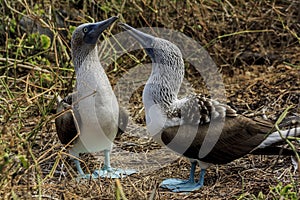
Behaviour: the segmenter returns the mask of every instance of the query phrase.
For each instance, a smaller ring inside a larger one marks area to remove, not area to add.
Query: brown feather
[[[247,118],[240,115],[237,115],[233,117],[227,117],[225,119],[218,119],[213,122],[215,126],[209,126],[209,123],[197,126],[187,124],[179,126],[167,128],[164,130],[161,136],[162,141],[167,145],[172,141],[172,146],[174,151],[185,148],[187,150],[182,154],[189,158],[197,159],[206,162],[216,164],[225,164],[243,156],[249,153],[263,141],[267,135],[272,129],[273,125],[266,121],[258,121]],[[204,139],[207,135],[209,138],[208,146],[213,146],[210,152],[203,157],[200,157],[199,152],[203,144]],[[189,133],[191,133],[197,128],[197,132],[191,144],[187,144],[183,141],[188,141]],[[208,136],[207,133],[209,128],[213,129]],[[218,130],[222,130],[220,135],[218,135]],[[263,150],[260,150],[260,154],[263,154]],[[268,149],[268,154],[270,154],[270,149]],[[224,127],[222,127],[223,121],[224,123]],[[273,154],[277,154],[276,150]]]
[[[57,112],[58,113],[64,112],[62,114],[55,119],[55,123],[57,132],[57,134],[62,144],[67,144],[73,140],[77,135],[77,131],[74,120],[74,115],[73,117],[72,111],[69,107],[71,106],[72,102],[72,97],[73,96],[69,95],[67,97],[59,102],[58,101]]]

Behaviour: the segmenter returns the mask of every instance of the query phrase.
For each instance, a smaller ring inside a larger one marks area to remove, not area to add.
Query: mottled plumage
[[[278,132],[273,132],[273,126],[270,122],[263,120],[254,120],[238,114],[229,106],[214,100],[206,98],[201,95],[192,94],[180,99],[176,98],[184,76],[184,65],[181,52],[178,47],[169,41],[146,34],[135,29],[125,24],[120,25],[141,44],[152,60],[152,72],[145,86],[143,93],[143,101],[145,108],[147,129],[150,134],[161,143],[167,146],[174,151],[184,155],[191,160],[192,164],[189,180],[169,179],[162,182],[161,186],[176,192],[189,191],[196,190],[203,186],[204,176],[206,168],[213,164],[225,164],[241,157],[249,153],[262,154],[278,154],[278,147],[270,146],[284,140]],[[300,128],[296,128],[289,131],[281,131],[283,137],[300,135]],[[196,161],[200,164],[201,170],[199,181],[195,183],[194,176]],[[292,155],[293,151],[285,150],[285,155]]]
[[[202,95],[198,94],[193,94],[186,97],[184,103],[181,104],[174,107],[170,107],[166,112],[168,118],[176,118],[176,117],[181,119],[183,124],[197,125],[201,124],[205,124],[210,122],[210,120],[223,119],[225,116],[230,117],[237,117],[236,111],[229,106],[224,104],[221,104],[217,101],[212,100]]]

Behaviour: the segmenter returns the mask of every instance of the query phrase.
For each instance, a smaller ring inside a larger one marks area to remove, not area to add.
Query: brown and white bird
[[[74,113],[74,118],[70,111],[56,119],[57,134],[62,143],[66,144],[76,137],[70,149],[70,154],[78,158],[80,153],[87,153],[103,151],[105,156],[104,165],[100,170],[95,170],[92,175],[84,173],[81,167],[78,159],[74,159],[76,167],[81,177],[86,178],[93,178],[104,177],[119,178],[123,175],[127,175],[136,172],[132,170],[115,169],[110,166],[110,152],[115,138],[118,131],[119,111],[118,103],[109,81],[101,64],[99,59],[97,45],[98,39],[103,31],[109,27],[114,22],[119,18],[113,17],[100,22],[82,24],[75,29],[72,35],[71,43],[72,59],[75,69],[77,79],[75,92],[64,100],[59,99],[58,111],[66,109],[70,104]],[[77,133],[79,133],[77,138]]]
[[[124,29],[141,44],[152,61],[152,71],[143,91],[143,103],[145,108],[147,131],[159,141],[174,151],[181,154],[190,159],[191,163],[191,168],[189,180],[171,179],[164,180],[161,184],[161,187],[167,188],[175,192],[180,192],[197,190],[203,186],[205,171],[208,167],[214,164],[224,164],[232,161],[250,153],[257,154],[278,154],[280,149],[279,147],[273,145],[283,141],[286,136],[300,136],[300,127],[289,130],[278,132],[273,130],[273,124],[267,121],[261,120],[254,120],[238,114],[229,106],[203,96],[199,94],[190,94],[183,98],[178,99],[178,93],[184,77],[184,63],[180,49],[170,41],[149,35],[135,29],[126,24],[119,24]],[[200,179],[196,182],[194,178],[194,174],[197,163],[201,166]],[[294,155],[293,150],[285,149],[283,155]]]
[[[70,111],[72,107],[72,97],[73,93],[69,93],[66,97],[62,99],[60,95],[57,95],[57,106],[56,113],[60,115],[55,119],[55,123],[57,131],[57,134],[62,144],[66,145],[70,143],[71,144],[73,140],[77,137],[77,133],[78,134],[75,122],[76,121],[71,111]],[[123,107],[119,107],[118,129],[117,133],[117,137],[121,137],[121,136],[125,131],[127,127],[128,123],[129,116],[127,112]]]

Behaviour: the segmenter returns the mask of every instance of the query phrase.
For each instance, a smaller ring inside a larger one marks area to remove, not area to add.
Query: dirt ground
[[[0,81],[0,101],[1,105],[0,116],[0,196],[4,199],[118,199],[117,191],[121,188],[128,199],[296,199],[300,196],[299,171],[294,171],[290,157],[248,155],[225,165],[214,165],[207,169],[204,185],[199,191],[188,193],[173,193],[159,187],[159,183],[168,177],[188,179],[190,164],[188,160],[157,144],[147,133],[145,126],[144,112],[141,95],[144,83],[150,72],[146,65],[139,65],[141,70],[134,79],[136,85],[125,85],[124,93],[126,86],[131,92],[127,99],[120,97],[119,85],[138,63],[149,63],[149,59],[143,51],[133,51],[111,62],[103,55],[102,63],[117,94],[121,106],[127,109],[130,116],[130,121],[125,133],[116,139],[112,154],[112,166],[139,170],[136,174],[120,179],[120,186],[117,181],[109,179],[83,180],[78,181],[76,170],[66,149],[59,143],[54,123],[56,105],[54,97],[56,92],[63,96],[72,91],[75,79],[70,60],[70,27],[91,19],[99,20],[118,14],[121,20],[135,27],[163,27],[181,32],[198,42],[205,48],[218,68],[218,72],[222,77],[226,92],[226,98],[220,100],[234,107],[239,113],[249,117],[265,117],[274,122],[291,105],[289,116],[300,116],[300,22],[299,1],[267,1],[245,2],[241,0],[233,1],[189,1],[185,3],[178,1],[163,2],[130,0],[123,2],[101,2],[85,1],[71,2],[70,5],[51,4],[45,1],[31,2],[4,1],[1,13],[4,17],[1,32]],[[53,34],[53,46],[41,51],[35,38],[29,38],[30,33],[22,30],[21,16],[29,16],[38,24],[46,24]],[[192,64],[186,61],[185,81],[180,96],[190,91],[199,92],[209,95],[204,79]],[[103,164],[103,153],[81,155],[85,171],[97,169]],[[53,20],[53,12],[58,10],[65,20],[64,26]],[[121,31],[116,25],[105,33],[110,36]],[[300,143],[293,143],[296,149],[300,150]],[[196,175],[201,169],[197,168]]]

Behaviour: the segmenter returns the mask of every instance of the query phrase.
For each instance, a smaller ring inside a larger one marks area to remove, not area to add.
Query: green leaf
[[[10,20],[10,27],[9,25],[10,32],[14,34],[16,29],[16,21],[14,18]]]
[[[28,162],[28,160],[25,155],[19,155],[18,157],[21,162],[22,166],[27,169],[29,165]]]
[[[50,47],[51,43],[51,39],[46,35],[42,34],[43,35],[40,35],[41,44],[43,49],[46,50]]]
[[[44,81],[48,82],[52,82],[53,80],[53,76],[52,78],[51,74],[49,74],[43,73],[41,76],[42,81],[44,82]]]
[[[104,5],[99,8],[105,12],[110,12],[112,10],[111,7],[107,6],[108,5]]]
[[[262,191],[260,191],[257,197],[257,198],[261,200],[265,199],[264,194],[263,195]]]
[[[72,34],[76,28],[76,26],[69,26],[69,29]]]

